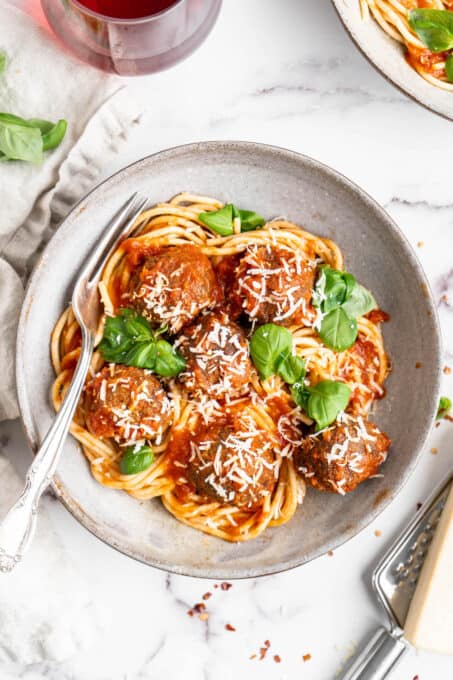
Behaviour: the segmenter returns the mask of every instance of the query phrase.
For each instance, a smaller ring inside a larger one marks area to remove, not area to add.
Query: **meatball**
[[[385,461],[391,441],[386,434],[382,432],[371,422],[364,420],[361,416],[355,417],[344,415],[341,421],[317,434],[307,436],[295,456],[296,469],[311,486],[319,490],[335,492],[343,495],[353,490],[362,482],[371,476],[376,474],[380,465]]]
[[[252,369],[248,348],[248,343],[241,328],[230,320],[225,312],[221,311],[207,312],[200,317],[192,324],[184,329],[184,334],[178,338],[177,345],[181,353],[187,360],[186,370],[178,376],[191,396],[200,396],[204,393],[215,399],[221,399],[227,396],[236,397],[246,392]]]
[[[236,303],[251,319],[263,323],[274,322],[284,326],[301,325],[311,325],[317,317],[311,304],[315,275],[315,262],[307,259],[303,253],[288,248],[269,246],[252,246],[238,265],[232,294]]]
[[[184,325],[192,320],[204,309],[215,306],[221,299],[222,293],[217,281],[210,260],[195,246],[189,244],[182,246],[167,246],[150,253],[131,279],[131,289],[124,297],[124,303],[128,306],[133,307],[152,323],[168,327],[170,333],[177,333]]]
[[[121,445],[130,444],[142,440],[153,440],[158,444],[173,420],[173,405],[157,378],[147,370],[127,366],[110,364],[106,366],[86,384],[84,396],[84,404],[86,412],[86,424],[89,431],[97,437],[112,438]]]
[[[226,503],[250,510],[257,510],[271,494],[274,488],[278,474],[278,463],[274,458],[272,442],[268,432],[262,429],[250,412],[244,411],[235,415],[227,413],[206,425],[200,425],[190,443],[190,454],[187,467],[188,479],[199,495],[222,503]]]

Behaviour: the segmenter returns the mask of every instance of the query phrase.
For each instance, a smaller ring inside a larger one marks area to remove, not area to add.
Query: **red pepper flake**
[[[214,584],[214,589],[216,589],[220,586],[217,584],[218,583]]]
[[[418,369],[422,367],[422,363],[417,361],[415,364],[415,368]]]
[[[330,558],[331,557],[334,555],[334,552],[331,550],[329,550],[327,554]]]
[[[204,600],[208,600],[212,595],[212,593],[211,592],[207,592],[203,594],[202,599]]]
[[[251,659],[249,660],[253,660],[257,658],[257,655],[256,654],[252,654],[249,658]]]
[[[268,648],[272,645],[271,644],[269,640],[265,640],[264,642],[264,646],[267,648]]]
[[[199,619],[202,621],[207,621],[209,618],[209,614],[207,612],[203,612],[199,614]]]
[[[453,422],[453,417],[447,414],[444,416],[444,420],[446,420],[450,422]]]
[[[414,676],[413,680],[419,680],[419,676],[417,675],[415,676]]]
[[[229,623],[228,622],[225,626],[225,629],[229,631],[234,632],[236,631],[236,628],[232,625]]]
[[[382,534],[383,533],[379,530],[375,530],[375,532],[374,532],[376,537],[380,537]]]
[[[259,651],[259,659],[262,660],[264,659],[266,655],[268,650],[266,647],[261,647]]]
[[[232,586],[232,584],[227,582],[222,582],[220,585],[222,591],[228,591]]]
[[[206,610],[206,605],[202,602],[198,603],[197,603],[193,606],[193,610],[197,613],[198,613],[202,612]]]
[[[191,610],[188,610],[187,613],[190,617],[193,617],[194,616],[194,612],[191,608]]]
[[[281,663],[281,657],[278,655],[274,655],[274,657],[273,658],[276,663]]]
[[[443,370],[444,374],[449,375],[452,373],[452,369],[448,366],[445,366]]]
[[[310,653],[306,653],[308,654],[304,654],[302,658],[304,662],[308,662],[312,657]]]
[[[436,428],[440,427],[440,423],[441,424],[439,420],[435,425]]]

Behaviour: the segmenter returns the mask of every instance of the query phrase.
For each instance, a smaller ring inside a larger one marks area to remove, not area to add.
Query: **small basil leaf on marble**
[[[411,10],[408,15],[408,20],[412,29],[429,50],[435,53],[445,51],[453,48],[453,12],[446,10],[426,9],[422,8]]]

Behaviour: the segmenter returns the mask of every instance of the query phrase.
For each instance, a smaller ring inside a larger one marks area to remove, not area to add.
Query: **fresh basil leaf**
[[[156,342],[154,340],[130,344],[123,357],[121,358],[120,363],[130,366],[151,370],[155,370],[155,368],[157,353]]]
[[[232,204],[228,204],[216,211],[200,213],[198,218],[203,224],[216,233],[222,236],[227,236],[233,234],[234,231],[233,226],[233,210],[234,206]]]
[[[298,356],[287,353],[285,356],[283,356],[276,366],[278,375],[289,385],[295,385],[293,384],[303,385],[303,381],[306,375],[305,360]]]
[[[223,236],[228,236],[234,234],[234,220],[239,218],[241,225],[241,231],[245,232],[258,229],[265,224],[265,219],[253,211],[241,210],[232,204],[228,204],[216,211],[200,213],[198,218],[202,223],[213,231]]]
[[[105,361],[148,369],[163,377],[173,377],[185,369],[186,363],[182,356],[177,352],[169,342],[157,338],[163,331],[154,332],[148,321],[133,310],[126,308],[119,310],[117,317],[108,317],[106,320],[103,338],[98,348]]]
[[[157,374],[164,377],[172,377],[177,375],[186,367],[186,360],[175,349],[170,343],[164,340],[158,340],[156,344],[156,356],[154,369]]]
[[[327,380],[321,382],[316,385],[306,388],[308,395],[307,406],[306,411],[308,416],[315,421],[318,430],[323,429],[335,421],[339,413],[347,407],[351,393],[351,389],[344,383]]]
[[[4,71],[6,67],[7,63],[7,55],[5,51],[1,50],[0,51],[0,73],[1,75]]]
[[[450,411],[452,407],[452,401],[447,397],[444,396],[440,397],[436,420],[440,420],[444,418]]]
[[[446,60],[445,67],[447,78],[449,82],[453,83],[453,54],[450,54]]]
[[[409,12],[408,17],[409,24],[413,30],[425,45],[434,53],[445,51],[453,48],[453,12],[446,10],[424,9],[414,9]]]
[[[25,119],[13,114],[5,113],[0,113],[0,131],[3,127],[3,134],[8,140],[8,148],[0,147],[0,151],[7,159],[24,160],[34,162],[39,162],[42,158],[42,152],[56,148],[61,142],[65,135],[67,128],[67,122],[64,120],[60,120],[55,124],[49,121],[38,119]],[[30,144],[29,140],[36,144],[38,152],[32,151],[31,153],[29,148]],[[16,128],[23,128],[26,130],[32,130],[35,132],[24,132]],[[26,153],[23,150],[24,139],[26,143]],[[13,149],[11,146],[12,140],[14,143]],[[39,143],[38,132],[41,140]]]
[[[321,308],[322,312],[326,314],[340,306],[349,298],[356,285],[356,280],[350,273],[334,269],[328,266],[323,265],[320,270],[312,298],[312,302],[315,307]]]
[[[359,284],[356,284],[353,288],[351,294],[342,305],[342,310],[351,318],[355,319],[366,314],[377,307],[377,303],[371,293],[365,288]]]
[[[343,351],[351,347],[354,343],[357,337],[358,332],[357,321],[349,317],[341,307],[335,309],[323,317],[319,331],[319,335],[326,346],[336,351]]]
[[[250,341],[250,352],[251,358],[262,379],[265,380],[277,372],[277,366],[284,356],[292,352],[292,336],[289,330],[275,324],[265,324],[255,330]]]
[[[15,160],[21,160],[36,163],[42,161],[43,146],[41,133],[39,129],[0,121],[0,152],[4,154],[8,159]]]
[[[51,125],[51,128],[45,132],[41,129],[42,134],[43,146],[43,150],[46,151],[51,150],[59,146],[63,139],[66,133],[67,129],[67,121],[61,118],[55,125]]]
[[[245,210],[239,210],[239,215],[241,222],[241,232],[246,232],[258,229],[262,227],[265,223],[265,219],[260,215],[254,212]]]
[[[154,460],[154,454],[152,449],[148,446],[144,445],[139,447],[133,445],[126,448],[124,452],[119,465],[121,474],[126,475],[136,474],[148,469]]]
[[[310,395],[305,385],[301,383],[295,383],[291,388],[291,394],[295,402],[301,409],[307,413],[308,409],[308,402]]]

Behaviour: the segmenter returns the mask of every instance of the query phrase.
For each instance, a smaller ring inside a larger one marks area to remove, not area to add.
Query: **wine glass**
[[[220,10],[222,0],[127,0],[41,0],[43,10],[52,29],[68,48],[81,59],[103,70],[125,76],[137,75],[159,71],[169,67],[191,54],[205,39],[214,25]]]

